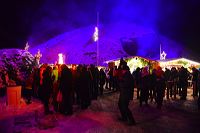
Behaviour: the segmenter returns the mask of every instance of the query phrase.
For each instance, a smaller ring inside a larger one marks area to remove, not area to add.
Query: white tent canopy
[[[158,61],[161,67],[164,68],[178,67],[182,67],[182,66],[186,68],[190,68],[195,67],[197,68],[200,67],[200,63],[195,61],[184,58],[174,58],[176,59],[172,59],[160,60]]]

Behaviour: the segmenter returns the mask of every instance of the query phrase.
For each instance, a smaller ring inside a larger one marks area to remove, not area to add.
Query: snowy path
[[[78,106],[74,106],[74,114],[71,116],[64,116],[58,113],[52,115],[44,116],[43,113],[43,107],[39,100],[34,100],[32,104],[28,105],[24,105],[19,108],[14,108],[16,109],[6,107],[5,109],[0,109],[0,133],[13,132],[27,132],[44,133],[48,132],[59,133],[59,132],[66,133],[126,133],[138,132],[136,133],[151,132],[174,133],[179,132],[183,133],[192,132],[190,133],[200,132],[200,114],[197,109],[196,103],[196,99],[194,100],[188,93],[188,100],[186,101],[177,100],[173,99],[169,100],[164,100],[164,105],[162,110],[158,110],[155,103],[150,103],[150,106],[145,106],[139,107],[138,100],[135,99],[131,102],[130,107],[137,123],[137,125],[133,126],[127,126],[126,123],[123,123],[117,120],[119,116],[119,111],[117,105],[118,97],[119,93],[115,93],[111,94],[107,94],[103,96],[98,98],[96,101],[92,101],[92,105],[86,110],[81,110]]]

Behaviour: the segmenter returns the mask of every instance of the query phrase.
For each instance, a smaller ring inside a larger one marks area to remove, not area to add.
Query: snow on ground
[[[130,133],[134,132],[139,133],[148,132],[177,133],[185,133],[189,132],[194,133],[200,131],[199,124],[200,118],[199,112],[196,103],[196,98],[191,97],[191,88],[189,91],[188,97],[186,101],[179,100],[179,96],[177,99],[164,100],[164,105],[162,109],[158,110],[154,102],[150,102],[149,106],[144,105],[140,108],[138,101],[135,96],[133,101],[131,101],[130,107],[137,123],[135,126],[129,126],[125,123],[118,121],[119,113],[118,107],[117,105],[119,93],[107,93],[103,96],[98,98],[98,100],[92,101],[92,105],[86,110],[82,110],[76,105],[74,105],[74,114],[71,116],[65,116],[58,113],[53,113],[55,114],[45,116],[43,113],[43,107],[40,101],[34,99],[32,104],[28,105],[22,102],[21,106],[17,108],[9,107],[5,106],[5,97],[1,98],[0,123],[0,133],[13,132],[22,132],[45,133],[49,132],[56,133],[95,133]]]

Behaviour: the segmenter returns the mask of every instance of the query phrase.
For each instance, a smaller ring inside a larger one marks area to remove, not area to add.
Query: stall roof
[[[147,58],[139,56],[130,56],[128,57],[123,57],[124,60],[132,58],[142,58],[146,60],[152,61],[153,62],[159,62],[156,60],[154,60]],[[118,58],[116,59],[105,61],[105,63],[107,63],[119,60],[122,58]]]
[[[180,60],[183,61],[190,62],[192,64],[196,65],[200,65],[200,63],[189,59],[183,58],[174,58],[172,59],[158,60],[156,61],[160,62],[164,62],[162,63],[169,62],[175,62]]]

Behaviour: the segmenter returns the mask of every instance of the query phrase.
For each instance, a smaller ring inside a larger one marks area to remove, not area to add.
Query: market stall
[[[127,64],[129,67],[131,72],[132,72],[138,68],[138,67],[140,68],[148,66],[151,70],[152,69],[157,67],[159,63],[155,60],[153,60],[146,58],[138,56],[132,56],[123,58],[127,63]],[[111,67],[118,66],[120,62],[120,58],[112,60],[110,60],[106,61],[106,62],[110,68]]]
[[[182,67],[182,66],[186,68],[187,68],[190,72],[192,67],[199,68],[200,68],[200,63],[195,61],[184,58],[174,58],[176,59],[172,59],[160,60],[158,61],[160,66],[164,69],[166,68],[171,69],[173,67],[178,68]]]

